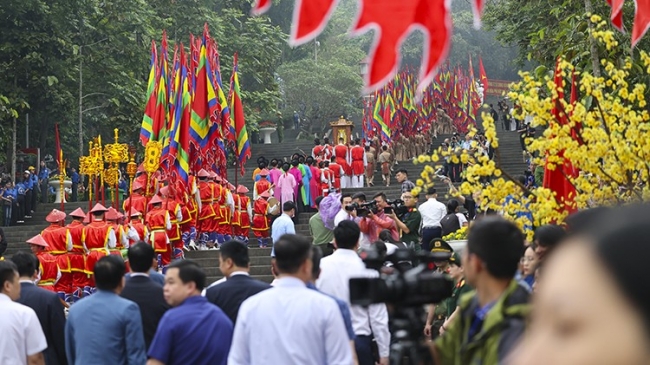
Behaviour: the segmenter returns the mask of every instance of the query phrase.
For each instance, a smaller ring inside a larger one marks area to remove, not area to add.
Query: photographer
[[[524,245],[524,236],[515,224],[500,217],[492,216],[476,221],[469,231],[467,247],[463,252],[462,260],[466,282],[477,290],[471,297],[465,296],[458,302],[459,310],[455,319],[446,327],[445,334],[429,345],[436,364],[471,364],[478,363],[489,365],[502,363],[523,336],[525,328],[526,315],[529,309],[529,293],[521,286],[514,279]]]
[[[404,202],[405,209],[398,216],[393,212],[387,216],[391,217],[395,222],[397,227],[401,233],[400,239],[410,248],[417,252],[421,250],[419,242],[420,240],[419,229],[421,222],[421,216],[416,207],[417,203],[417,196],[413,196],[410,191],[402,194],[401,198]]]
[[[361,232],[367,235],[370,242],[374,242],[378,239],[379,233],[382,229],[389,229],[394,239],[399,239],[399,234],[394,220],[385,214],[384,209],[388,207],[385,194],[383,193],[378,193],[373,197],[376,207],[370,209],[367,215],[360,220],[359,225]]]

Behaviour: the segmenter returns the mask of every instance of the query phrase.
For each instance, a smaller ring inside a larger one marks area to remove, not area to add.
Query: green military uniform
[[[525,329],[525,318],[529,311],[529,292],[514,280],[509,285],[504,293],[494,304],[485,316],[481,326],[475,330],[476,334],[469,338],[469,333],[477,313],[481,309],[476,295],[466,294],[460,300],[460,317],[453,321],[447,329],[444,336],[440,337],[434,342],[439,358],[439,365],[491,365],[502,364],[505,358],[521,338]]]
[[[458,305],[458,301],[460,297],[474,290],[470,285],[467,285],[464,278],[457,283],[452,292],[452,296],[446,300],[447,311],[446,315],[447,319],[452,315]],[[450,259],[450,265],[455,265],[459,267],[462,267],[460,256],[456,251]]]
[[[420,245],[419,243],[420,239],[418,231],[420,227],[421,223],[421,214],[416,208],[412,208],[400,217],[400,219],[409,229],[409,233],[402,233],[401,240],[403,242],[409,247],[413,242],[413,248],[419,251]]]
[[[447,298],[441,302],[435,305],[434,314],[433,319],[431,325],[431,335],[432,339],[438,338],[440,329],[444,323],[447,316],[448,309],[447,304]],[[440,238],[437,238],[432,241],[432,247],[431,252],[438,253],[448,253],[452,254],[453,250],[451,246],[445,241]],[[435,271],[442,273],[448,273],[446,269],[444,270],[439,267]]]

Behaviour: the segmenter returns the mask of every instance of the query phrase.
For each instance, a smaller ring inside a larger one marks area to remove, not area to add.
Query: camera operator
[[[357,217],[356,211],[352,206],[351,208],[352,202],[352,197],[350,193],[343,193],[340,198],[341,206],[341,210],[335,215],[334,222],[334,226],[338,226],[339,223],[345,220],[350,220],[354,221]]]
[[[401,242],[403,242],[410,248],[417,252],[421,249],[419,242],[420,240],[419,229],[421,222],[421,216],[416,207],[417,203],[417,196],[413,196],[410,191],[402,194],[401,198],[404,202],[405,209],[398,215],[393,212],[387,216],[391,217],[395,222],[397,227],[401,233]]]
[[[350,284],[350,278],[376,278],[379,274],[375,271],[368,269],[357,253],[360,231],[358,225],[349,220],[343,220],[334,230],[334,237],[338,249],[331,255],[321,260],[321,273],[317,283],[318,289],[325,293],[344,300],[350,307],[353,327],[356,337],[354,341],[359,365],[373,365],[378,361],[382,365],[388,365],[390,334],[388,327],[388,316],[386,304],[372,304],[366,308],[358,305],[350,305]],[[372,339],[373,335],[376,341],[380,358],[375,360],[372,351]]]
[[[399,239],[399,235],[395,221],[389,216],[385,214],[384,209],[389,207],[384,193],[377,193],[373,198],[375,202],[376,206],[374,209],[370,209],[366,216],[360,220],[359,225],[361,232],[367,235],[370,242],[375,242],[378,238],[379,234],[382,229],[389,229],[394,239]]]
[[[521,339],[525,329],[526,315],[529,309],[529,293],[513,279],[524,247],[524,237],[520,229],[513,223],[497,216],[489,216],[475,222],[469,231],[467,247],[463,251],[462,260],[466,282],[477,290],[474,295],[461,298],[459,302],[459,313],[446,329],[445,334],[429,345],[436,364],[442,365],[451,364],[470,364],[479,363],[489,365],[502,363]]]

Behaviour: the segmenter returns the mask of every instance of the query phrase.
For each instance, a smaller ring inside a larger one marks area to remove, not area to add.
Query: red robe
[[[144,214],[147,203],[147,199],[143,196],[138,193],[134,193],[130,197],[126,198],[123,204],[123,211],[130,213],[130,208],[138,211],[139,212]]]
[[[150,241],[156,253],[164,253],[169,251],[168,244],[168,239],[166,225],[166,219],[168,214],[167,210],[160,208],[155,208],[147,213],[146,220],[148,229],[151,233]]]
[[[71,266],[68,253],[67,252],[67,243],[68,232],[67,228],[59,226],[58,224],[52,224],[44,229],[41,234],[49,246],[48,252],[56,259],[58,267],[61,272],[61,277],[54,287],[54,291],[58,292],[71,293],[72,291],[72,279]]]
[[[197,224],[198,228],[201,232],[206,233],[211,232],[213,222],[215,215],[216,215],[212,205],[213,199],[213,193],[212,188],[208,181],[200,181],[198,184],[199,193],[201,201],[201,208]]]
[[[107,222],[101,221],[94,221],[84,227],[83,235],[86,248],[90,251],[86,260],[86,273],[92,275],[95,263],[102,257],[109,255],[108,245],[109,235],[112,228]]]
[[[347,146],[339,144],[339,145],[335,146],[334,148],[334,152],[336,159],[336,163],[342,167],[346,175],[351,175],[352,172],[350,167],[347,161],[348,157],[349,150]]]
[[[57,258],[47,252],[41,251],[36,255],[39,261],[39,267],[41,274],[40,281],[38,282],[38,286],[49,291],[56,292],[55,285],[58,277],[59,269],[57,262]]]
[[[253,206],[253,215],[252,228],[256,237],[261,238],[265,238],[269,236],[269,218],[267,217],[268,203],[266,199],[262,198],[255,199]]]
[[[365,151],[363,147],[359,146],[352,147],[350,152],[352,161],[351,163],[352,175],[363,175],[365,171],[364,160],[365,155]]]
[[[340,189],[341,167],[338,163],[334,163],[329,163],[329,168],[332,174],[332,187],[338,190]]]
[[[73,246],[72,250],[68,254],[72,275],[72,287],[82,288],[89,285],[87,275],[85,271],[85,267],[86,255],[83,249],[83,233],[84,227],[83,223],[75,220],[66,226],[71,237]]]

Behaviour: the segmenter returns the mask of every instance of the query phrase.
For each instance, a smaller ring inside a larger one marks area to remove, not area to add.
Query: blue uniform
[[[71,174],[71,182],[74,184],[78,184],[79,182],[79,175],[76,171]]]
[[[46,167],[42,167],[39,172],[38,177],[39,180],[48,179],[50,174],[50,170]]]

